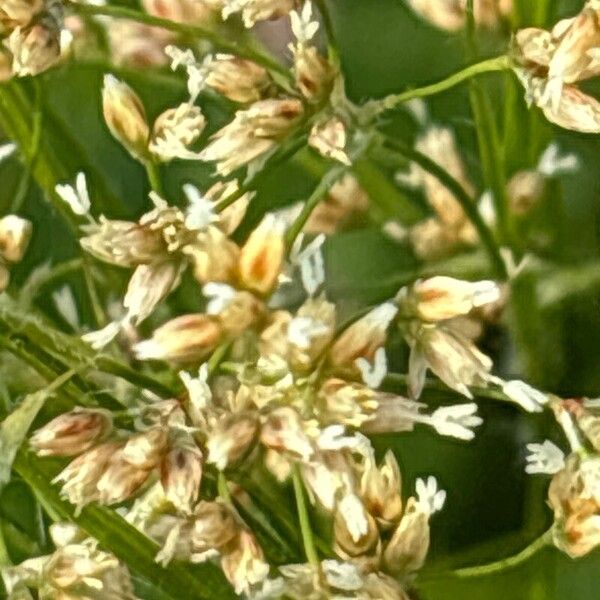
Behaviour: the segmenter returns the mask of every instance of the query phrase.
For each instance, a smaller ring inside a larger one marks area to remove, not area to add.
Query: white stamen
[[[527,444],[527,449],[529,453],[526,457],[527,464],[524,470],[529,474],[554,474],[563,469],[565,464],[564,459],[565,457],[563,451],[550,441],[546,440],[542,443],[531,443]]]

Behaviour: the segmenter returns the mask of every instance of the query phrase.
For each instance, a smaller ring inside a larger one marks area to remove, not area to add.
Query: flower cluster
[[[32,224],[28,221],[15,215],[8,215],[0,218],[0,293],[6,289],[10,280],[10,266],[21,261],[27,249],[31,237],[32,229]]]

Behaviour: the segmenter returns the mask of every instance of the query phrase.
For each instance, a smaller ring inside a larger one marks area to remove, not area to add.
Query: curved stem
[[[552,527],[538,538],[537,538],[520,552],[514,555],[487,564],[459,569],[435,575],[431,573],[430,577],[441,578],[447,577],[458,578],[465,578],[478,577],[496,574],[514,568],[527,561],[542,549],[552,543]]]
[[[425,155],[397,141],[386,139],[385,144],[390,148],[416,163],[422,168],[433,176],[452,193],[461,206],[469,220],[477,230],[481,241],[489,256],[492,265],[498,277],[503,280],[507,279],[507,273],[506,266],[501,256],[500,251],[493,234],[483,219],[477,208],[476,202],[453,176]]]
[[[342,176],[349,168],[345,165],[340,165],[332,168],[326,173],[305,203],[299,215],[291,225],[286,234],[286,243],[288,251],[293,245],[295,240],[301,232],[313,211],[319,203],[331,188]]]
[[[249,59],[280,75],[291,80],[291,74],[285,67],[273,58],[251,47],[227,40],[213,30],[196,25],[181,23],[158,17],[135,10],[120,6],[108,5],[99,6],[95,5],[70,2],[69,6],[74,13],[82,15],[88,15],[107,16],[126,19],[161,28],[188,36],[204,39],[212,43],[216,49]]]
[[[394,108],[401,104],[413,99],[427,97],[450,89],[471,78],[484,73],[507,70],[511,67],[509,58],[506,54],[498,57],[493,58],[471,65],[460,71],[436,83],[397,94],[390,95],[379,101],[374,101],[375,112],[380,112]]]
[[[293,484],[301,532],[305,551],[308,562],[315,567],[319,568],[320,564],[311,527],[307,508],[302,479],[298,465],[294,465],[292,473]]]

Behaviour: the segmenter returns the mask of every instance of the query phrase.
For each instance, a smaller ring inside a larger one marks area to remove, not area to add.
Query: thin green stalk
[[[286,243],[288,250],[293,246],[295,240],[301,232],[313,211],[331,188],[341,177],[347,171],[348,167],[344,165],[340,165],[334,167],[326,173],[305,203],[299,215],[291,225],[286,234]]]
[[[386,139],[385,144],[390,148],[416,163],[432,175],[449,190],[460,204],[469,220],[477,230],[481,241],[487,253],[498,278],[505,280],[507,276],[506,266],[501,256],[500,251],[493,234],[483,219],[477,208],[476,202],[453,176],[428,157],[420,152],[394,140]]]
[[[227,481],[227,480],[223,472],[219,471],[217,481],[217,487],[219,496],[227,505],[233,506],[231,495]]]
[[[3,521],[4,520],[0,519],[0,568],[9,566],[12,564],[5,541],[4,537],[3,528]]]
[[[544,548],[552,544],[552,537],[553,533],[551,528],[518,553],[514,555],[487,564],[436,573],[424,574],[423,579],[434,579],[457,578],[462,579],[486,576],[504,572],[514,568],[524,563]]]
[[[146,171],[151,190],[160,196],[164,198],[164,190],[161,179],[159,167],[155,161],[149,160],[144,163]]]
[[[328,50],[329,60],[336,65],[339,61],[339,53],[337,41],[330,12],[327,5],[327,0],[316,0],[315,2],[321,15],[328,42]]]
[[[99,295],[92,271],[91,264],[88,257],[84,257],[82,263],[83,275],[95,320],[98,327],[103,327],[107,324],[108,320],[101,301]]]
[[[273,58],[251,47],[225,39],[216,31],[201,26],[175,22],[121,6],[107,5],[100,6],[70,2],[69,7],[76,14],[91,16],[106,16],[130,20],[182,34],[188,36],[206,40],[210,42],[219,50],[249,59],[262,66],[281,75],[290,81],[291,75],[288,69]]]
[[[315,567],[319,569],[320,563],[310,522],[301,474],[298,465],[294,465],[292,473],[293,484],[300,526],[303,542],[305,552],[308,562]]]
[[[376,112],[392,109],[406,102],[416,98],[422,98],[434,95],[450,89],[478,75],[491,72],[504,71],[511,68],[510,58],[506,55],[503,55],[473,64],[458,72],[438,82],[423,87],[410,90],[397,94],[390,95],[379,101],[374,101],[372,106]]]

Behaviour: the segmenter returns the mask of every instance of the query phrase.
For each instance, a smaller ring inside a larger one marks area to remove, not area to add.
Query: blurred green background
[[[552,140],[581,158],[580,170],[553,182],[546,198],[523,231],[521,252],[535,254],[535,259],[513,284],[510,308],[500,325],[489,331],[484,342],[502,375],[520,377],[545,390],[567,396],[598,395],[600,372],[597,350],[600,345],[600,138],[562,131],[544,122],[536,111],[527,111],[519,91],[511,100],[502,96],[515,85],[509,74],[483,78],[501,124],[506,100],[520,121],[507,137],[507,174],[536,165],[540,152]],[[374,441],[379,452],[392,446],[402,465],[406,495],[412,490],[416,477],[434,473],[448,493],[446,509],[434,519],[430,567],[435,568],[474,565],[510,555],[522,549],[551,523],[545,503],[547,480],[524,476],[524,444],[550,437],[564,446],[550,418],[523,414],[512,407],[481,401],[481,411],[486,421],[472,444],[454,442],[419,429],[413,434],[379,437]],[[43,152],[53,154],[58,165],[49,176],[53,183],[71,181],[80,169],[88,175],[95,213],[125,218],[137,217],[149,206],[144,172],[109,135],[101,119],[100,88],[107,64],[68,64],[39,77],[43,108]],[[433,29],[408,10],[402,0],[330,0],[349,97],[357,102],[440,79],[465,65],[463,38]],[[408,248],[381,234],[381,219],[411,220],[410,203],[389,177],[389,186],[380,187],[363,168],[359,173],[375,207],[372,223],[365,228],[336,235],[326,243],[329,295],[341,303],[346,314],[390,296],[404,283],[415,277],[420,265]],[[549,548],[521,567],[500,575],[463,580],[424,580],[419,587],[422,598],[432,600],[593,600],[600,597],[600,554],[575,562]],[[56,264],[78,255],[75,236],[34,183],[20,212],[34,223],[34,239],[25,260],[13,272],[16,287],[28,280],[33,269],[45,263]],[[283,166],[262,185],[241,231],[248,231],[265,210],[306,198],[325,164],[312,153],[309,158]],[[37,548],[38,509],[23,483],[16,481],[7,486],[0,499],[1,523],[12,560],[21,560]],[[427,102],[432,122],[453,127],[471,178],[483,187],[467,90],[464,86]],[[112,70],[137,89],[152,117],[185,97],[185,82],[174,74]],[[194,181],[202,190],[211,183],[211,167],[197,163],[176,162],[163,169],[170,201],[182,201],[181,184]],[[533,24],[541,13],[550,24],[577,11],[584,2],[574,0],[548,0],[545,12],[538,7],[547,0],[520,0],[520,25]],[[0,165],[0,214],[8,213],[24,169],[16,156]],[[477,254],[455,257],[439,270],[468,278],[486,276],[485,261]],[[212,131],[228,120],[235,106],[215,96],[205,95],[200,100]],[[404,111],[397,110],[382,123],[389,134],[410,142],[418,132],[415,124]],[[0,393],[15,396],[32,384],[17,377],[14,366],[4,355],[0,370]],[[169,300],[172,311],[190,310],[201,305],[198,291],[189,281]],[[84,325],[95,326],[80,274],[64,280],[74,290]],[[40,290],[33,303],[66,331],[72,331],[53,306],[51,285]],[[503,53],[509,31],[482,35],[481,51],[484,56]],[[394,344],[393,362],[401,372],[407,359],[400,344]],[[31,80],[17,84],[32,104],[35,92]],[[116,270],[109,273],[123,287],[123,273]],[[145,325],[149,329],[164,318],[159,314]]]

